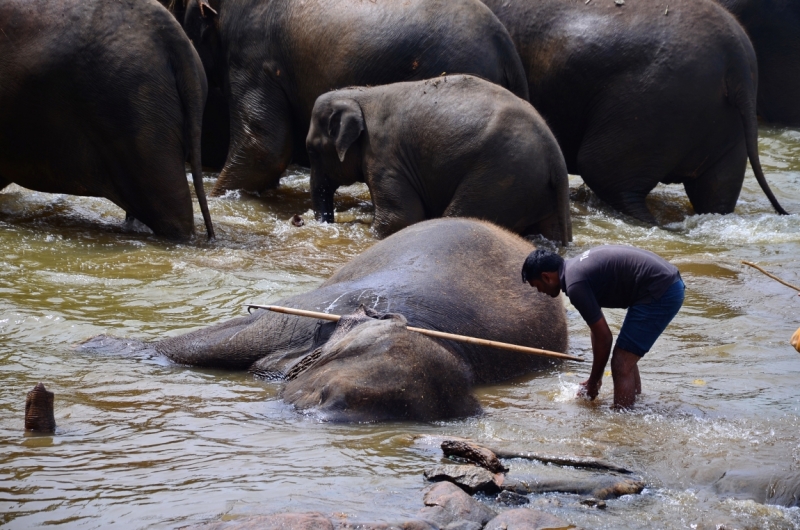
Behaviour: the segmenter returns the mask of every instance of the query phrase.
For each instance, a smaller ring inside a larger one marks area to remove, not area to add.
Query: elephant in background
[[[373,227],[379,235],[386,236],[419,221],[437,217],[472,217],[484,219],[521,234],[540,234],[566,245],[571,239],[568,173],[558,144],[542,118],[530,104],[497,85],[472,76],[456,75],[429,80],[333,91],[319,97],[314,107],[306,145],[311,163],[311,184],[312,202],[318,219],[333,223],[333,199],[335,188],[360,181],[368,184],[375,207]]]
[[[336,323],[260,310],[248,315],[179,336],[137,347],[163,355],[177,363],[195,366],[250,371],[264,378],[287,381],[281,397],[299,410],[311,412],[331,421],[432,420],[476,414],[481,409],[471,392],[472,385],[498,382],[551,366],[550,359],[471,344],[429,338],[407,330],[405,324],[419,327],[564,352],[567,347],[567,323],[562,300],[543,296],[520,281],[519,270],[534,246],[520,237],[487,222],[458,218],[444,218],[417,223],[381,241],[348,263],[315,290],[279,301],[277,305],[349,316]],[[84,343],[83,350],[110,351],[129,341],[101,336]]]
[[[791,126],[800,126],[800,3],[796,0],[716,0],[736,16],[747,32],[754,47],[758,63],[758,85],[757,106],[759,115],[766,121]]]
[[[757,70],[756,55],[745,32],[729,12],[711,0],[675,0],[666,5],[649,1],[617,3],[613,0],[578,2],[565,0],[484,0],[509,30],[526,69],[532,105],[543,115],[560,145],[570,173],[577,174],[603,200],[621,212],[650,223],[656,223],[644,199],[658,183],[682,183],[696,213],[733,213],[741,189],[748,157],[760,186],[777,212],[786,214],[769,188],[758,157],[756,108]]]
[[[501,85],[527,100],[528,94],[524,70],[506,29],[480,0],[410,0],[403,2],[353,2],[345,0],[199,0],[188,4],[183,25],[202,59],[212,91],[218,87],[227,99],[230,121],[227,159],[212,194],[219,195],[235,188],[258,192],[275,186],[291,160],[308,165],[304,147],[314,101],[323,93],[342,87],[376,85],[429,78],[446,73],[472,73]],[[216,142],[224,142],[225,129]],[[220,117],[226,112],[217,108]]]
[[[190,162],[196,192],[210,240],[214,234],[202,183],[200,139],[203,108],[206,98],[206,83],[201,61],[175,18],[155,0],[121,0],[117,2],[88,2],[81,0],[6,0],[0,3],[0,116],[0,188],[12,183],[43,192],[105,197],[125,210],[128,217],[140,220],[158,235],[173,239],[187,239],[194,233],[194,218],[185,170],[186,157]]]

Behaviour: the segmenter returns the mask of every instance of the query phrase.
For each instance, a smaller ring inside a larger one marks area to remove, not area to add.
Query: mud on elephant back
[[[268,380],[285,381],[281,397],[296,408],[335,421],[430,420],[477,414],[481,409],[471,391],[473,385],[499,382],[551,366],[553,360],[476,345],[428,338],[405,329],[406,322],[412,326],[563,352],[567,349],[566,318],[562,300],[540,294],[520,281],[519,271],[526,256],[534,249],[528,241],[487,222],[447,217],[415,224],[374,245],[342,268],[315,290],[277,302],[284,306],[351,316],[336,323],[260,310],[248,315],[179,336],[147,344],[137,343],[133,349],[146,349],[185,365],[249,371]],[[100,336],[83,343],[82,350],[104,352],[126,350],[131,341]]]
[[[155,234],[174,239],[188,239],[194,232],[194,217],[190,192],[186,182],[185,159],[190,161],[196,193],[210,240],[214,235],[202,183],[200,136],[207,89],[203,68],[198,55],[172,15],[155,0],[121,0],[113,2],[89,2],[82,0],[4,0],[0,5],[0,188],[12,182],[37,191],[107,198],[153,230]]]
[[[589,2],[554,0],[483,0],[509,29],[526,71],[532,103],[547,122],[561,146],[569,172],[580,176],[597,196],[619,211],[649,223],[656,222],[644,199],[657,184],[682,184],[696,213],[732,214],[741,191],[748,158],[762,190],[778,213],[786,214],[768,186],[759,161],[756,104],[758,69],[755,52],[745,31],[730,13],[712,0],[675,0],[670,2],[597,0]]]

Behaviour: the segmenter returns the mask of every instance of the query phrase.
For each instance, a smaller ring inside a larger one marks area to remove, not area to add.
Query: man
[[[613,338],[601,308],[629,308],[614,348],[611,366],[614,385],[614,407],[627,409],[633,405],[637,394],[641,393],[641,385],[637,363],[650,349],[658,337],[677,313],[683,303],[685,287],[677,268],[652,252],[628,246],[608,245],[590,249],[577,257],[565,260],[555,253],[537,249],[527,257],[522,269],[522,280],[541,292],[557,298],[562,289],[591,329],[593,363],[590,376],[582,385],[581,392],[593,399],[597,396],[602,384],[602,377],[611,352]]]

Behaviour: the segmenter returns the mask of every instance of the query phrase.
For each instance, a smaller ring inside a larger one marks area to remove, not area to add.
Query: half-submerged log
[[[27,394],[25,410],[25,427],[26,431],[42,433],[54,433],[56,426],[54,415],[54,393],[46,390],[44,384],[40,382]]]

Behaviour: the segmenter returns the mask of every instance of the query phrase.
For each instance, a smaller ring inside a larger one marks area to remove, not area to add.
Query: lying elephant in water
[[[374,229],[383,237],[424,219],[446,216],[475,217],[490,221],[521,234],[540,234],[565,245],[572,239],[567,168],[558,144],[544,121],[530,104],[499,86],[472,76],[459,75],[414,82],[398,83],[369,88],[353,88],[329,92],[319,97],[314,107],[306,143],[311,163],[311,192],[315,213],[322,221],[333,222],[333,196],[337,187],[361,181],[368,184],[375,207]]]
[[[0,20],[3,34],[0,38],[0,189],[11,183],[43,192],[102,197],[110,200],[150,228],[155,234],[174,239],[188,239],[194,231],[194,216],[185,171],[186,157],[191,163],[194,185],[210,240],[214,234],[202,182],[200,135],[207,88],[201,61],[177,21],[155,0],[121,0],[113,2],[89,2],[82,0],[9,0],[0,2]]]
[[[336,323],[263,311],[148,345],[175,362],[195,366],[248,370],[262,377],[287,381],[281,396],[299,410],[315,411],[324,419],[337,421],[430,420],[475,414],[481,410],[471,392],[471,385],[503,381],[551,365],[545,358],[462,343],[436,340],[405,330],[405,323],[414,326],[564,352],[567,347],[567,327],[562,301],[537,293],[519,280],[520,266],[533,247],[523,239],[487,222],[449,217],[415,224],[374,245],[334,274],[316,290],[277,302],[289,307],[348,315],[363,305],[369,308]],[[109,342],[100,338],[88,341],[82,348],[103,350]]]

